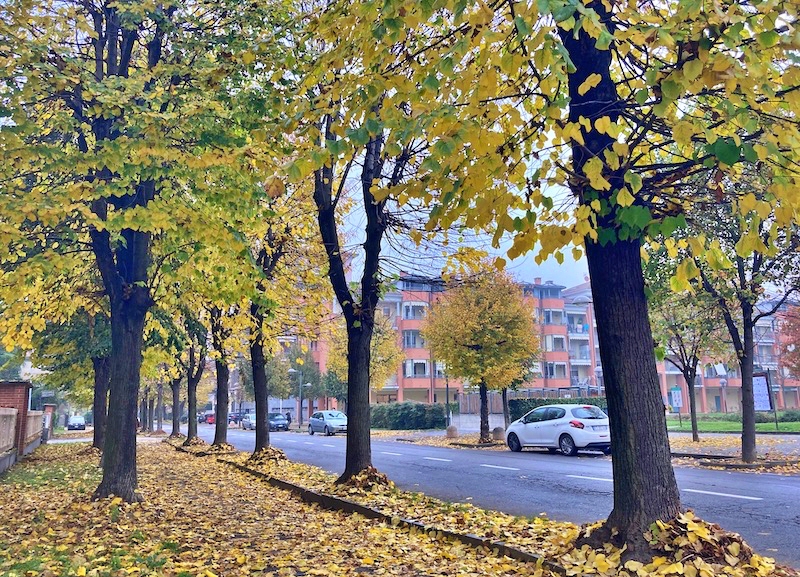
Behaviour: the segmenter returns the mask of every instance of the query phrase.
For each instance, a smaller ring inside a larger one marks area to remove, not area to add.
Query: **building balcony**
[[[574,355],[570,354],[569,361],[572,365],[591,366],[591,358],[587,355]]]
[[[588,325],[576,324],[568,324],[568,332],[570,336],[584,336],[588,339],[590,331]]]

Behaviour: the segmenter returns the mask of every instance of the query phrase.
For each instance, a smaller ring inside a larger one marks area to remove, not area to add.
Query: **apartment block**
[[[586,282],[570,288],[536,277],[533,283],[520,283],[520,289],[537,322],[541,350],[540,359],[534,366],[532,379],[517,393],[522,395],[565,398],[601,396],[605,393],[590,283]],[[384,315],[391,319],[405,356],[395,375],[373,394],[374,402],[388,402],[410,400],[428,403],[442,403],[448,397],[453,403],[464,391],[464,383],[447,375],[444,364],[434,358],[421,335],[423,320],[433,303],[445,293],[442,280],[406,275],[400,278],[394,290],[385,294],[379,306]],[[800,380],[781,366],[779,355],[781,338],[779,330],[781,316],[785,311],[779,311],[777,315],[759,320],[756,327],[754,359],[757,371],[769,373],[775,402],[779,408],[800,408]],[[696,404],[699,412],[737,412],[741,410],[741,379],[736,363],[721,363],[710,358],[702,358],[696,385]],[[657,365],[661,391],[665,404],[674,405],[680,398],[680,412],[689,413],[688,388],[679,370],[668,360]]]

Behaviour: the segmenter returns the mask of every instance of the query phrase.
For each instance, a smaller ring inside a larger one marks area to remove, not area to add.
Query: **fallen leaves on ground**
[[[83,444],[41,446],[39,459],[28,459],[16,467],[0,484],[0,505],[4,513],[0,531],[0,574],[10,577],[42,576],[119,577],[130,575],[187,577],[246,576],[294,577],[304,575],[350,576],[358,574],[408,576],[543,576],[543,569],[459,543],[399,528],[359,516],[323,510],[209,457],[199,458],[156,443],[139,447],[140,492],[146,497],[144,503],[126,504],[118,498],[90,501],[90,493],[100,479],[96,460],[77,456]],[[38,469],[43,483],[35,485],[29,482]],[[72,472],[68,478],[51,474],[63,468]]]

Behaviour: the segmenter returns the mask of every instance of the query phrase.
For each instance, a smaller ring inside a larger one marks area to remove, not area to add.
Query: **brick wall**
[[[14,437],[15,441],[15,445],[20,453],[24,450],[25,442],[29,392],[32,387],[31,383],[24,381],[12,381],[8,382],[0,382],[0,407],[5,407],[14,408],[18,410]]]

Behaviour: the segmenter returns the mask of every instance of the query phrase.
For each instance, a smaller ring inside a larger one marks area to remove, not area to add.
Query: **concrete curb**
[[[764,468],[772,468],[800,464],[800,460],[774,460],[749,463],[726,463],[725,461],[733,460],[739,458],[735,456],[712,454],[688,453],[671,453],[671,457],[676,458],[690,458],[700,460],[700,465],[707,466],[721,467],[728,469],[735,469],[748,470]]]
[[[243,465],[218,458],[218,462],[229,465],[258,478],[272,486],[280,489],[289,491],[299,496],[303,501],[316,504],[328,510],[341,511],[348,513],[356,513],[368,518],[382,521],[392,526],[400,526],[413,530],[424,533],[431,538],[445,538],[455,540],[475,548],[485,547],[497,554],[546,568],[561,575],[566,575],[566,571],[563,567],[546,560],[542,557],[513,547],[499,541],[494,541],[471,534],[464,534],[442,529],[430,528],[417,521],[394,517],[376,509],[345,499],[310,490],[276,478]]]

